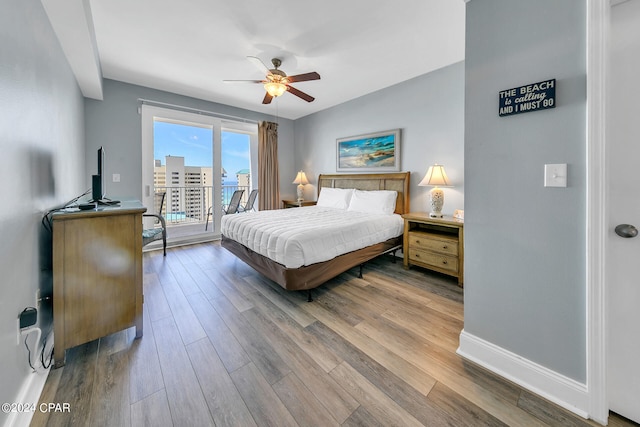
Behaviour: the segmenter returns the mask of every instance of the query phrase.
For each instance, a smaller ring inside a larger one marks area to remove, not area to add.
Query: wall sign
[[[502,91],[499,92],[499,116],[505,116],[522,113],[546,109],[555,108],[555,91],[556,79],[552,79]]]

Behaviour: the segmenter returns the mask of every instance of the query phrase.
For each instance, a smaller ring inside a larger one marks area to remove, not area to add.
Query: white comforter
[[[328,260],[340,255],[378,243],[402,234],[404,224],[401,215],[390,215],[372,214],[325,207],[311,206],[305,207],[244,213],[223,216],[221,230],[223,235],[240,243],[256,252],[290,268],[294,268]]]

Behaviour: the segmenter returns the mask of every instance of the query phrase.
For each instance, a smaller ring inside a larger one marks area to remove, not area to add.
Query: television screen
[[[98,156],[97,163],[97,174],[92,176],[92,196],[93,202],[98,202],[102,200],[105,196],[105,191],[104,187],[105,181],[103,176],[104,172],[104,167],[105,151],[102,146],[98,149],[97,156]]]
[[[103,147],[101,146],[98,150],[97,170],[97,174],[102,176],[104,173],[104,169],[105,151]]]

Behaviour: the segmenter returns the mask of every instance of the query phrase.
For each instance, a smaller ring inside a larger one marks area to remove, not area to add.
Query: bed
[[[288,290],[310,290],[346,271],[380,255],[402,248],[402,234],[391,237],[384,237],[384,233],[379,233],[378,240],[367,241],[368,236],[361,236],[366,245],[362,247],[334,256],[330,254],[330,259],[317,261],[312,255],[311,261],[295,258],[309,246],[320,245],[324,242],[310,240],[302,233],[286,230],[275,231],[283,235],[291,234],[300,240],[293,257],[283,258],[279,248],[283,244],[266,244],[260,245],[255,243],[276,240],[265,230],[251,228],[251,223],[262,222],[269,228],[276,228],[274,224],[281,222],[292,224],[300,224],[304,220],[297,220],[298,215],[323,215],[323,209],[319,206],[232,215],[224,218],[221,245],[257,271]],[[320,174],[318,180],[318,196],[324,188],[366,190],[384,190],[396,192],[394,214],[396,222],[399,215],[409,212],[409,194],[410,172],[363,174]],[[254,243],[252,250],[236,230],[240,228],[247,228]],[[387,226],[381,223],[372,227],[379,231]],[[331,238],[328,230],[326,238]],[[257,237],[255,233],[264,233]],[[332,248],[330,244],[323,247]]]

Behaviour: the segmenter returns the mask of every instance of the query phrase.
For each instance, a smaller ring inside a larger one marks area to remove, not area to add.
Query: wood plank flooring
[[[401,260],[394,264],[388,254],[366,264],[363,279],[356,278],[357,268],[343,274],[314,291],[314,302],[306,302],[306,293],[286,292],[256,272],[215,243],[169,249],[165,259],[159,251],[144,254],[144,337],[135,341],[133,328],[68,350],[65,366],[50,373],[40,402],[70,403],[70,413],[35,413],[31,426],[440,426],[583,426],[594,425],[457,356],[458,336],[463,326],[462,290],[453,279],[423,270],[403,270]],[[613,415],[609,425],[634,425]]]

